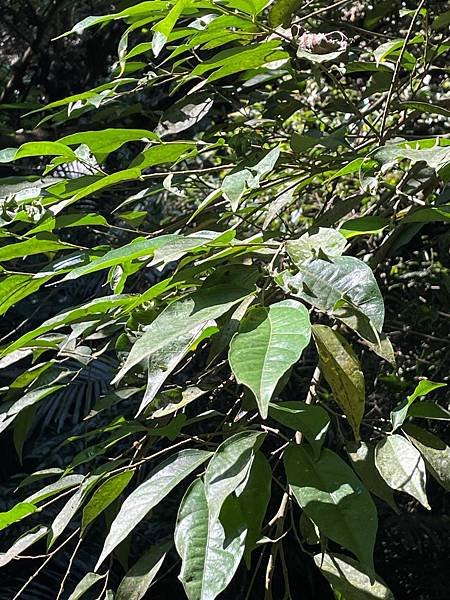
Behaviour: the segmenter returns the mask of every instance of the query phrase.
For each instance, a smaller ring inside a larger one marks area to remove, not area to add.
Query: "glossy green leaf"
[[[217,449],[209,463],[205,475],[205,491],[211,519],[216,520],[225,501],[242,483],[246,479],[251,468],[255,453],[265,438],[265,433],[253,431],[245,431],[236,434],[225,440]]]
[[[16,522],[21,520],[27,516],[33,513],[37,510],[37,507],[29,502],[22,502],[15,505],[14,507],[7,511],[0,513],[0,531],[6,528],[10,525]]]
[[[305,233],[299,239],[293,240],[289,240],[286,244],[286,249],[293,262],[298,266],[305,261],[319,256],[324,254],[330,257],[336,257],[341,256],[344,251],[347,244],[346,238],[338,231],[334,229],[319,227],[311,233]]]
[[[272,403],[269,406],[269,415],[279,423],[296,431],[300,431],[304,436],[313,449],[314,456],[318,458],[320,451],[325,440],[330,422],[329,416],[325,409],[318,405],[307,404],[299,401],[284,401],[286,402]]]
[[[353,466],[357,474],[369,491],[383,500],[392,507],[394,511],[398,512],[398,508],[393,495],[392,489],[389,487],[381,476],[375,465],[375,445],[361,441],[347,444],[347,451]]]
[[[236,272],[237,278],[230,286],[212,281],[210,285],[206,281],[198,292],[184,300],[179,300],[169,305],[145,330],[143,334],[133,346],[127,357],[126,362],[114,379],[113,383],[120,381],[126,373],[141,361],[158,352],[163,348],[202,325],[221,316],[251,292],[254,286],[254,276],[255,272],[251,269],[241,269]]]
[[[338,231],[347,239],[362,235],[375,234],[382,232],[389,224],[389,220],[385,218],[373,216],[373,217],[368,216],[352,219],[344,222]]]
[[[365,383],[363,374],[357,357],[348,343],[340,334],[329,327],[324,325],[313,325],[313,333],[319,357],[321,371],[333,392],[334,399],[344,412],[353,431],[356,440],[360,439],[359,429],[364,414],[365,404]]]
[[[51,252],[55,252],[62,249],[70,249],[74,247],[59,241],[56,237],[49,234],[37,234],[39,235],[28,240],[7,245],[0,248],[0,262],[8,261],[14,259],[21,258],[38,254]]]
[[[178,19],[181,15],[185,7],[189,6],[191,2],[190,0],[177,0],[163,19],[153,26],[154,35],[152,41],[152,47],[154,56],[157,57],[164,46],[168,38]]]
[[[62,156],[70,160],[77,160],[77,155],[70,148],[63,144],[58,142],[52,142],[44,141],[42,142],[28,142],[17,148],[7,148],[0,151],[0,163],[5,163],[17,160],[21,158],[26,158],[42,156]]]
[[[183,156],[189,153],[195,149],[195,143],[191,142],[171,142],[154,145],[140,153],[131,163],[131,167],[138,167],[142,170],[158,165],[168,163],[173,163],[179,160]]]
[[[246,525],[247,532],[245,543],[244,559],[249,569],[251,564],[251,554],[257,545],[258,540],[262,537],[262,525],[271,496],[272,471],[269,462],[265,457],[262,452],[256,451],[248,476],[237,488],[236,492]]]
[[[298,361],[303,351],[310,341],[311,329],[308,311],[301,303],[291,300],[285,300],[267,307],[252,307],[242,321],[238,332],[231,341],[229,353],[229,360],[231,368],[238,382],[243,384],[252,390],[256,398],[261,416],[265,419],[268,414],[268,407],[279,381],[289,368]]]
[[[285,452],[284,461],[287,478],[294,497],[310,519],[316,524],[322,534],[353,552],[364,566],[373,572],[373,551],[377,529],[377,514],[375,506],[369,493],[351,469],[338,455],[327,449],[323,449],[320,457],[317,461],[307,448],[299,445],[291,445]]]
[[[402,428],[406,433],[409,439],[420,452],[425,461],[428,470],[446,491],[450,491],[450,447],[438,437],[429,431],[426,430],[413,424],[408,424]]]
[[[134,471],[126,471],[117,474],[107,479],[94,493],[84,508],[83,511],[81,531],[84,532],[88,525],[98,517],[122,492],[127,486],[133,476]]]
[[[388,485],[393,489],[405,492],[417,499],[425,508],[430,509],[426,494],[426,474],[424,462],[418,450],[406,439],[400,435],[394,433],[378,443],[375,450],[375,460],[376,466],[381,475]]]
[[[69,146],[82,144],[86,144],[99,162],[103,162],[106,157],[112,152],[118,149],[127,143],[134,141],[148,142],[158,140],[158,136],[151,131],[138,129],[131,129],[111,128],[98,131],[88,131],[71,134],[60,139],[59,142]]]
[[[127,295],[114,295],[94,299],[87,303],[61,313],[49,319],[33,330],[23,335],[17,340],[5,348],[0,354],[0,356],[5,356],[16,350],[21,348],[38,337],[59,327],[65,325],[72,323],[81,318],[84,318],[88,315],[98,313],[105,313],[105,311],[123,306],[130,302],[133,296]]]
[[[211,518],[209,511],[203,482],[199,478],[188,489],[180,505],[175,532],[175,542],[178,553],[183,561],[179,577],[189,600],[213,600],[227,587],[234,575],[244,553],[246,529],[237,498],[230,496],[223,507],[220,520]]]
[[[363,569],[356,561],[344,555],[336,554],[326,554],[315,554],[314,559],[317,566],[330,584],[337,597],[347,600],[394,600],[394,596],[387,586],[384,581]]]
[[[211,456],[210,452],[189,449],[181,451],[173,455],[155,467],[146,480],[131,493],[122,504],[119,512],[112,524],[96,566],[95,571],[111,553],[146,516],[150,510],[168,495],[177,485]]]
[[[411,417],[413,417],[436,420],[450,420],[450,411],[446,409],[435,403],[431,402],[422,401],[422,402],[415,403],[409,408],[408,415]]]
[[[89,572],[81,579],[67,600],[77,600],[80,598],[97,583],[105,577],[95,573]]]
[[[422,397],[439,388],[447,386],[445,385],[447,384],[434,382],[424,379],[419,382],[411,395],[391,412],[391,421],[393,426],[393,430],[395,430],[402,425],[408,415],[410,407],[417,398]]]
[[[118,588],[115,596],[115,600],[141,600],[145,595],[152,582],[160,569],[167,553],[171,546],[170,541],[152,546],[149,550],[131,567],[122,580]]]
[[[336,304],[341,300],[345,300],[353,305],[371,320],[376,330],[381,331],[384,320],[384,305],[382,296],[370,267],[358,259],[350,256],[341,256],[326,260],[318,258],[302,263],[299,267],[299,273],[294,275],[287,273],[282,274],[280,283],[287,291],[304,300],[321,310],[333,313]],[[340,318],[345,322],[346,318]]]

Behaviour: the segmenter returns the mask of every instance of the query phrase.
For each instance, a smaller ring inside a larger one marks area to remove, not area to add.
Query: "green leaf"
[[[91,588],[98,582],[103,579],[104,579],[104,575],[100,575],[95,573],[89,572],[81,579],[67,600],[78,600]]]
[[[450,491],[450,448],[442,440],[432,433],[422,428],[412,424],[402,427],[409,439],[420,452],[424,459],[427,469],[446,491]]]
[[[86,144],[99,162],[103,162],[110,153],[118,149],[127,143],[134,141],[140,141],[144,142],[157,141],[159,137],[154,133],[148,130],[134,129],[111,128],[98,131],[88,131],[71,134],[60,139],[59,142],[69,146],[73,145]]]
[[[146,516],[152,508],[170,493],[177,485],[211,456],[210,452],[188,449],[176,453],[155,467],[147,479],[132,492],[123,503],[117,516],[112,524],[96,566],[95,571],[111,553]]]
[[[280,283],[284,289],[311,304],[318,309],[333,313],[336,304],[345,299],[370,319],[377,331],[381,331],[384,320],[384,305],[382,296],[370,267],[358,259],[350,256],[341,256],[325,260],[318,258],[299,264],[299,274],[293,275],[286,272],[280,275]],[[346,318],[340,318],[345,322]]]
[[[0,357],[6,356],[16,350],[21,348],[38,337],[61,326],[70,324],[81,318],[85,319],[87,315],[98,313],[104,313],[109,310],[120,307],[129,303],[133,296],[127,295],[114,295],[97,298],[87,303],[61,313],[49,319],[35,329],[25,334],[8,346],[0,353]]]
[[[84,480],[84,476],[80,474],[74,474],[63,477],[52,483],[47,485],[28,497],[24,502],[31,502],[36,504],[44,500],[70,488],[80,485]]]
[[[43,526],[37,526],[17,539],[9,549],[5,552],[0,554],[0,567],[4,566],[13,560],[21,554],[37,541],[38,541],[44,537],[48,531],[47,527]]]
[[[391,420],[393,427],[393,432],[402,425],[408,415],[410,407],[417,398],[427,395],[434,390],[445,386],[448,384],[434,382],[424,379],[419,382],[412,394],[391,412]]]
[[[0,163],[5,163],[20,159],[41,156],[62,156],[70,160],[78,160],[77,156],[70,148],[63,144],[58,142],[45,142],[28,142],[17,148],[7,148],[0,151]]]
[[[377,512],[371,496],[351,469],[338,455],[327,449],[323,449],[320,458],[316,461],[306,447],[291,444],[285,452],[284,461],[288,482],[297,501],[306,514],[317,526],[322,534],[353,552],[366,568],[373,573],[373,551],[377,528]]]
[[[196,147],[194,142],[169,142],[152,146],[139,154],[132,162],[130,166],[133,167],[138,167],[142,170],[158,165],[166,163],[174,163],[195,149]]]
[[[246,531],[238,501],[233,495],[229,497],[223,507],[221,514],[221,520],[211,518],[209,511],[203,482],[199,478],[188,489],[180,505],[175,532],[175,542],[178,553],[183,561],[179,577],[189,600],[214,600],[228,585],[232,579],[238,567],[244,552]]]
[[[32,294],[50,279],[50,277],[44,277],[36,280],[32,275],[22,274],[9,274],[4,277],[0,283],[0,315],[3,315],[11,307],[21,300]]]
[[[441,115],[446,117],[450,117],[450,111],[444,107],[426,102],[410,101],[399,102],[399,109],[409,109],[423,113],[432,114],[436,114]]]
[[[94,493],[84,508],[83,513],[81,531],[83,533],[89,524],[97,518],[122,492],[127,486],[133,476],[134,471],[126,471],[117,474],[107,479]]]
[[[350,239],[356,236],[381,233],[389,224],[389,219],[381,217],[369,216],[352,219],[344,222],[338,231],[347,239]]]
[[[245,541],[244,559],[249,569],[251,565],[251,554],[257,545],[258,540],[262,537],[261,531],[263,521],[271,495],[272,472],[269,461],[265,457],[262,452],[256,451],[248,476],[240,485],[236,490],[236,492],[246,525],[247,529],[247,535]]]
[[[209,463],[205,475],[205,491],[211,519],[216,520],[225,501],[246,479],[251,468],[255,453],[263,442],[266,434],[254,431],[245,431],[236,434],[225,440],[217,449]]]
[[[271,27],[276,28],[281,25],[285,28],[288,28],[291,24],[292,16],[301,8],[302,2],[301,0],[275,0],[271,7],[269,14],[269,23]]]
[[[318,458],[327,433],[330,422],[328,414],[325,409],[320,406],[308,404],[298,401],[287,401],[269,405],[269,416],[285,426],[302,433],[311,446],[315,457]]]
[[[305,261],[324,254],[330,257],[336,257],[341,256],[344,251],[347,244],[346,238],[338,231],[334,229],[320,227],[315,229],[312,233],[306,233],[296,240],[289,240],[286,244],[286,249],[293,262],[298,266]]]
[[[332,390],[335,400],[344,412],[353,431],[356,440],[360,439],[359,429],[364,414],[365,404],[365,383],[363,374],[357,357],[348,343],[340,334],[329,327],[324,325],[313,325],[313,334],[318,351],[321,371]]]
[[[0,531],[6,528],[10,525],[16,522],[21,520],[27,516],[33,513],[37,510],[37,507],[29,502],[22,502],[17,504],[12,508],[5,512],[0,512]]]
[[[179,300],[169,305],[145,330],[143,334],[133,346],[127,357],[126,362],[114,379],[113,383],[120,381],[126,373],[141,361],[155,354],[168,345],[202,325],[221,316],[251,292],[254,287],[255,271],[250,268],[242,268],[230,271],[233,287],[214,279],[205,281],[200,291],[183,300]]]
[[[176,0],[176,1],[163,20],[160,21],[151,28],[155,32],[152,41],[152,48],[154,56],[157,57],[164,46],[168,38],[178,19],[181,15],[184,9],[191,4],[191,0]]]
[[[238,382],[243,384],[250,388],[255,395],[262,418],[267,418],[269,403],[280,380],[290,367],[298,361],[304,349],[310,341],[311,329],[308,311],[301,303],[291,300],[285,300],[267,307],[257,307],[250,309],[242,321],[238,332],[231,341],[229,353],[229,360],[231,368]]]
[[[21,412],[30,407],[35,405],[42,400],[53,393],[61,389],[65,385],[54,385],[48,387],[32,389],[24,394],[17,400],[11,404],[7,410],[0,414],[0,433],[4,431],[18,416]]]
[[[450,411],[444,408],[437,404],[431,402],[421,401],[423,402],[416,403],[411,406],[407,414],[411,417],[423,418],[437,420],[450,420]]]
[[[72,249],[74,246],[60,242],[55,236],[43,233],[28,240],[7,245],[0,248],[0,262],[8,261],[14,259],[21,258],[38,254],[57,251],[63,249]]]
[[[378,443],[375,450],[375,460],[376,466],[381,475],[386,482],[392,489],[402,491],[409,494],[418,500],[425,508],[430,509],[426,494],[426,474],[424,461],[416,448],[407,440],[403,437],[397,434],[393,434]]]
[[[151,546],[149,550],[131,567],[122,580],[118,588],[115,596],[115,600],[141,600],[145,595],[163,563],[165,557],[171,546],[171,542],[166,542]]]
[[[448,222],[450,221],[450,204],[420,208],[416,210],[412,210],[402,219],[402,223],[427,223],[439,221]]]
[[[391,489],[381,476],[375,465],[375,446],[361,441],[347,444],[347,451],[353,466],[357,474],[369,491],[383,500],[392,507],[394,511],[398,512],[398,508]]]
[[[323,553],[314,556],[314,561],[331,586],[337,598],[341,598],[347,600],[394,600],[393,594],[382,580],[371,573],[366,572],[356,561],[344,555]]]

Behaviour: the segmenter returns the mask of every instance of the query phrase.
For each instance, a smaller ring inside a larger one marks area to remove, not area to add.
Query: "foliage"
[[[0,431],[20,463],[7,488],[17,487],[0,516],[0,528],[14,533],[0,558],[2,567],[40,547],[48,561],[69,543],[74,545],[58,579],[55,597],[143,598],[155,581],[179,579],[188,600],[212,600],[235,586],[237,597],[295,598],[297,563],[323,575],[337,598],[393,598],[387,583],[376,573],[378,513],[412,507],[435,508],[427,492],[429,475],[448,490],[450,450],[432,423],[450,418],[442,403],[447,385],[433,363],[415,382],[407,375],[399,339],[389,335],[393,310],[383,299],[387,276],[413,279],[414,240],[431,230],[434,273],[439,277],[440,306],[449,306],[450,278],[439,244],[448,245],[450,155],[446,69],[450,46],[445,30],[449,18],[442,5],[422,2],[401,9],[394,3],[301,3],[290,0],[153,0],[122,3],[103,16],[82,16],[56,43],[120,34],[116,62],[95,86],[56,100],[42,90],[42,103],[24,117],[49,135],[0,150],[1,180],[0,309],[9,325],[0,352],[3,379]],[[85,545],[91,549],[71,588],[70,574]],[[397,304],[394,310],[400,332],[409,322]],[[17,598],[33,585],[34,575],[14,592]],[[417,294],[406,308],[422,302]],[[449,340],[428,334],[441,345]]]

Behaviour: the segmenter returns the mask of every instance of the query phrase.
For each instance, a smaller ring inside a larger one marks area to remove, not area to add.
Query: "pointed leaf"
[[[285,452],[284,461],[288,481],[294,496],[307,515],[317,526],[322,534],[352,551],[366,568],[373,572],[373,552],[377,528],[377,512],[371,496],[351,469],[338,455],[327,449],[323,449],[320,457],[316,462],[312,454],[304,447],[292,444]]]
[[[68,600],[78,600],[92,587],[100,580],[104,579],[104,575],[100,575],[95,573],[89,572],[81,579],[73,591]]]
[[[0,567],[4,566],[17,557],[26,550],[33,544],[44,537],[48,531],[47,527],[43,526],[39,526],[26,533],[16,540],[10,548],[4,553],[0,553]]]
[[[430,509],[426,494],[426,474],[424,462],[418,450],[407,440],[398,434],[393,434],[378,443],[375,452],[375,460],[377,468],[383,478],[392,489],[402,491],[409,494],[418,500],[425,508]]]
[[[234,496],[230,496],[223,507],[221,520],[210,518],[203,482],[199,479],[194,482],[187,491],[181,503],[178,515],[175,533],[175,542],[178,553],[182,560],[182,568],[179,576],[189,600],[213,600],[227,587],[234,575],[241,560],[244,550],[246,530],[237,500]]]
[[[286,300],[267,307],[256,307],[251,309],[243,319],[238,333],[232,339],[229,352],[229,360],[231,368],[238,381],[251,389],[256,398],[261,416],[265,419],[268,414],[268,407],[279,381],[289,368],[298,361],[304,349],[310,341],[311,329],[308,311],[301,303],[291,300]]]
[[[324,325],[313,325],[313,333],[320,360],[320,369],[331,388],[335,399],[344,412],[353,430],[355,439],[360,440],[359,429],[365,406],[365,386],[364,377],[358,360],[351,347],[339,333]]]
[[[22,502],[17,504],[12,508],[8,511],[0,512],[0,531],[6,528],[10,525],[16,522],[21,520],[36,511],[37,507],[29,502]]]
[[[112,524],[95,569],[96,571],[105,559],[147,515],[149,511],[164,498],[185,478],[210,457],[211,453],[205,451],[188,449],[176,453],[154,468],[146,480],[131,493],[123,503],[119,512]]]
[[[402,425],[409,413],[409,410],[414,401],[418,398],[426,395],[436,389],[447,386],[445,385],[447,384],[434,382],[425,379],[420,381],[411,395],[391,412],[391,420],[393,427],[393,432]]]

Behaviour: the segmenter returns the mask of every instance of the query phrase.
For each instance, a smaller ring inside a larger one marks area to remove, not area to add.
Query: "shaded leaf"
[[[98,582],[104,578],[104,575],[100,575],[95,573],[89,572],[81,579],[67,600],[77,600],[80,598],[91,588]]]
[[[402,427],[409,439],[420,452],[424,459],[428,470],[446,491],[450,491],[450,449],[448,445],[438,437],[432,433],[422,428],[412,424]]]
[[[390,417],[393,427],[393,431],[402,425],[408,415],[410,407],[417,398],[427,395],[431,392],[441,387],[445,387],[446,383],[440,383],[434,382],[424,379],[419,382],[412,394],[393,410]]]
[[[324,325],[313,325],[313,333],[319,356],[320,369],[331,388],[336,402],[343,410],[353,430],[355,439],[360,440],[359,429],[364,412],[365,404],[365,386],[364,377],[357,357],[348,343],[339,333]]]
[[[131,567],[122,580],[118,588],[115,596],[115,600],[141,600],[144,596],[159,570],[171,545],[170,541],[151,546],[149,550]]]
[[[5,552],[0,554],[0,567],[4,566],[21,554],[37,541],[44,537],[48,531],[47,527],[43,526],[38,526],[17,539],[9,549]]]
[[[373,551],[377,528],[377,512],[371,496],[349,466],[333,452],[323,448],[320,458],[316,461],[311,453],[304,446],[292,445],[285,451],[284,461],[287,478],[295,498],[307,515],[317,526],[322,534],[352,551],[366,568],[373,572]]]
[[[344,251],[347,244],[346,238],[338,231],[334,229],[319,227],[314,230],[310,233],[306,233],[296,240],[289,240],[286,244],[286,248],[289,255],[293,262],[298,266],[309,259],[317,257],[324,254],[330,257],[336,257],[341,256]]]

